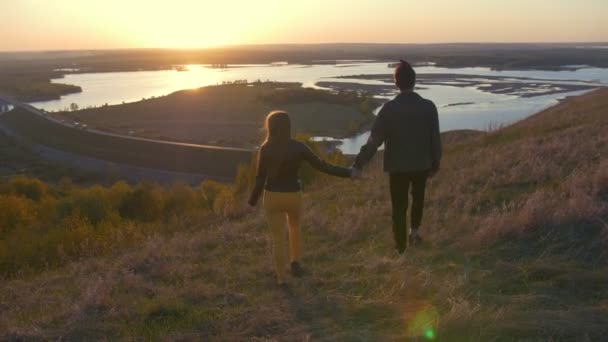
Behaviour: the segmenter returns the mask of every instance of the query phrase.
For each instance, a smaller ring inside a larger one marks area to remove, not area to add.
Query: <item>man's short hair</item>
[[[416,82],[416,74],[414,70],[410,64],[406,61],[400,59],[400,62],[395,69],[394,73],[394,77],[395,83],[398,88],[403,90],[410,89],[414,87]]]

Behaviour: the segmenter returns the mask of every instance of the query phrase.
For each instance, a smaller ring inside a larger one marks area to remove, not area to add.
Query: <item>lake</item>
[[[584,68],[562,71],[543,71],[537,70],[515,71],[497,71],[486,68],[443,68],[430,65],[415,68],[420,76],[427,75],[429,82],[421,84],[417,92],[435,102],[439,111],[441,131],[460,129],[485,129],[514,122],[555,104],[564,97],[582,94],[588,90],[568,91],[568,85],[590,87],[608,85],[608,69]],[[184,71],[175,70],[74,74],[69,74],[53,82],[72,84],[82,87],[83,92],[64,96],[59,100],[31,103],[36,107],[50,111],[64,110],[75,102],[80,108],[137,101],[155,96],[163,96],[179,90],[219,84],[223,82],[240,80],[257,81],[301,82],[305,87],[317,87],[318,82],[344,83],[345,87],[365,84],[372,87],[376,86],[386,89],[373,95],[387,100],[396,94],[396,90],[385,80],[368,79],[354,75],[380,75],[393,73],[388,63],[348,61],[341,64],[321,65],[239,65],[224,69],[212,68],[206,65],[187,65]],[[344,139],[339,147],[344,153],[356,153],[367,138],[368,132],[349,139]],[[506,85],[520,84],[526,86],[516,91],[498,89],[501,83]],[[450,78],[434,82],[432,75],[446,75]],[[553,86],[560,91],[546,95],[542,93]],[[541,95],[535,96],[535,91]]]

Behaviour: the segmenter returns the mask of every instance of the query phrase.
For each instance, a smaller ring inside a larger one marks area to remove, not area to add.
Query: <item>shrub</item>
[[[59,182],[56,189],[60,195],[67,195],[74,189],[74,185],[71,179],[66,177],[62,177]]]
[[[120,181],[115,183],[109,188],[108,193],[108,197],[113,206],[119,208],[122,203],[125,197],[133,191],[133,189],[130,185],[123,181]]]
[[[58,208],[58,212],[60,219],[71,215],[78,214],[87,219],[91,224],[96,225],[100,222],[109,218],[114,213],[113,208],[106,190],[98,186],[96,186],[91,188],[77,191],[75,194],[62,200]]]
[[[241,164],[238,168],[237,173],[235,180],[235,192],[239,194],[245,193],[250,190],[253,184],[255,177],[256,168],[255,163],[249,165],[245,164]],[[253,177],[251,176],[253,173]]]
[[[13,230],[17,228],[28,227],[32,225],[36,220],[36,213],[33,206],[29,200],[22,197],[18,197],[13,195],[0,196],[0,238],[4,237]]]
[[[171,188],[166,195],[164,210],[167,217],[181,213],[187,212],[196,207],[196,199],[195,194],[191,187],[180,183],[175,183]]]
[[[86,255],[92,254],[90,248],[94,243],[94,230],[87,218],[80,214],[76,213],[68,216],[63,219],[58,229],[54,229],[49,232],[51,236],[46,241],[51,242],[48,247],[48,250],[51,251],[57,247],[59,247],[58,253],[60,253],[59,258],[64,257],[75,258]],[[60,254],[64,252],[64,256]]]
[[[238,207],[237,197],[234,189],[229,187],[224,186],[221,191],[217,195],[213,204],[213,212],[218,215],[226,217],[230,217],[236,215],[238,211],[239,205]]]
[[[204,181],[196,190],[185,184],[176,183],[167,189],[147,182],[133,187],[124,182],[117,182],[109,188],[97,186],[82,189],[65,178],[54,188],[36,179],[25,177],[16,177],[0,185],[0,275],[10,275],[26,270],[35,270],[51,266],[56,266],[78,258],[107,253],[117,247],[129,245],[144,238],[150,234],[165,232],[158,227],[170,227],[174,231],[174,225],[158,222],[165,219],[186,222],[195,209],[203,207],[224,217],[233,216],[243,211],[234,187],[211,181]]]
[[[44,183],[38,179],[28,177],[24,176],[15,176],[10,179],[9,184],[9,188],[11,192],[17,195],[26,197],[34,201],[39,201],[45,196],[48,191],[48,186]]]
[[[119,211],[121,216],[127,218],[145,221],[151,221],[159,219],[162,217],[164,206],[163,197],[161,191],[154,185],[147,183],[143,183],[136,187],[133,192],[127,194],[121,203]]]
[[[93,230],[87,220],[76,214],[65,218],[57,225],[46,231],[34,231],[27,229],[17,229],[5,240],[0,240],[0,272],[5,275],[24,269],[37,269],[49,266],[56,266],[70,259],[75,259],[87,250],[82,241],[89,241]]]
[[[204,180],[200,185],[198,191],[200,198],[201,204],[205,207],[212,211],[214,206],[215,200],[217,196],[226,186],[218,182],[209,180]]]

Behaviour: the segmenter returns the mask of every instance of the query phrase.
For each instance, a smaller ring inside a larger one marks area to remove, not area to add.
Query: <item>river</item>
[[[608,69],[588,68],[575,68],[563,71],[543,71],[537,70],[515,71],[497,71],[486,68],[442,68],[434,66],[420,66],[415,68],[419,75],[448,74],[456,80],[436,83],[422,84],[418,91],[422,96],[434,100],[439,110],[441,131],[460,129],[484,129],[517,121],[556,103],[564,97],[582,94],[589,90],[563,91],[546,95],[527,97],[556,83],[564,85],[608,86]],[[219,84],[236,80],[261,81],[300,82],[306,87],[317,87],[317,82],[348,82],[352,84],[384,85],[389,90],[375,95],[383,99],[390,99],[397,92],[390,85],[379,80],[359,78],[338,78],[343,76],[389,74],[393,71],[386,63],[349,61],[341,64],[317,65],[238,65],[223,69],[213,68],[207,65],[186,65],[183,71],[171,70],[77,74],[69,74],[53,82],[72,84],[82,87],[83,92],[65,96],[58,100],[31,103],[36,107],[49,111],[65,110],[74,102],[81,108],[136,101],[155,96],[163,96],[179,90]],[[516,93],[498,93],[484,90],[484,86],[506,81],[523,84],[528,87]],[[367,138],[368,132],[343,141],[339,148],[346,153],[354,153]],[[460,75],[473,83],[466,85],[457,82]]]

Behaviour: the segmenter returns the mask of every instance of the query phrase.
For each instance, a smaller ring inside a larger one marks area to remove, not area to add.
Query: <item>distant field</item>
[[[608,51],[592,47],[606,44],[556,43],[505,44],[491,43],[436,44],[363,44],[301,44],[233,46],[217,48],[184,50],[160,49],[130,49],[118,50],[22,53],[0,53],[0,73],[4,70],[30,70],[36,68],[42,70],[71,69],[66,72],[100,72],[169,69],[176,65],[189,64],[265,64],[280,61],[303,64],[330,63],[340,60],[373,60],[394,62],[404,57],[413,62],[435,62],[438,66],[455,67],[466,67],[477,66],[498,69],[558,69],[567,65],[588,65],[598,67],[608,67]]]
[[[71,112],[64,112],[52,115],[70,122],[86,123],[89,127],[99,130],[158,139],[225,146],[250,147],[258,145],[263,137],[263,122],[266,114],[273,109],[287,110],[290,114],[295,132],[340,138],[355,134],[370,124],[374,117],[372,112],[380,103],[370,97],[352,92],[334,94],[326,91],[303,88],[297,83],[273,83],[231,84],[180,91],[164,97],[154,98],[128,104],[108,106]]]

